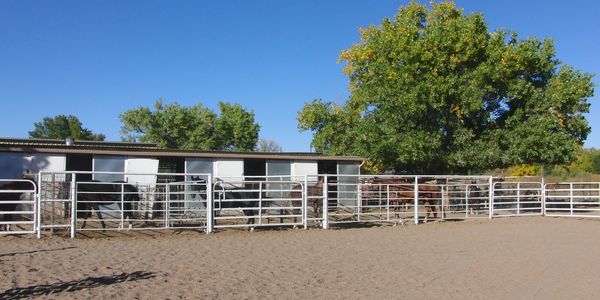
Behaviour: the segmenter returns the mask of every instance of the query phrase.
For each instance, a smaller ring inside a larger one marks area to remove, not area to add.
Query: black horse
[[[17,214],[15,212],[24,194],[29,193],[36,193],[37,187],[35,181],[25,179],[21,180],[8,181],[4,184],[0,184],[0,220],[7,223],[0,226],[0,230],[10,231],[10,222],[14,221]]]
[[[81,229],[85,228],[87,219],[92,216],[92,209],[94,210],[98,219],[100,220],[102,228],[105,229],[106,227],[100,208],[101,205],[111,205],[116,204],[122,212],[122,217],[128,219],[131,228],[131,219],[133,219],[133,210],[132,212],[133,203],[139,203],[140,199],[138,189],[134,186],[121,181],[109,182],[102,182],[94,180],[89,182],[79,182],[77,185],[77,218],[84,220]],[[123,204],[121,208],[121,203]]]
[[[213,192],[213,212],[218,216],[223,209],[240,209],[247,218],[247,225],[255,224],[256,222],[255,216],[258,214],[260,193],[257,187],[258,183],[249,183],[244,185],[244,187],[231,186],[225,187],[224,182],[219,181]],[[200,178],[194,178],[195,182],[199,183],[199,192],[203,200],[206,200],[206,191],[207,181]],[[263,192],[262,199],[267,199]],[[268,202],[264,202],[264,205],[267,206]]]

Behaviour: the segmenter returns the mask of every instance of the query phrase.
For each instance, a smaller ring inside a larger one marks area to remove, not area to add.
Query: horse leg
[[[103,220],[101,213],[99,209],[99,206],[97,204],[93,206],[93,207],[99,220],[100,220],[102,228],[103,228],[103,232],[107,231],[105,230],[106,226],[104,221]]]

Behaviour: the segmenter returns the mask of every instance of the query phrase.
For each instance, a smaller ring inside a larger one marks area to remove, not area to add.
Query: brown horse
[[[376,177],[366,180],[362,185],[362,198],[368,201],[375,199],[381,199],[381,195],[388,200],[396,218],[400,218],[400,210],[402,206],[406,206],[412,204],[414,205],[415,199],[415,192],[414,183],[411,178],[381,178]],[[418,184],[418,192],[419,206],[425,206],[425,223],[431,213],[433,218],[437,218],[437,200],[440,196],[440,187],[430,183]]]

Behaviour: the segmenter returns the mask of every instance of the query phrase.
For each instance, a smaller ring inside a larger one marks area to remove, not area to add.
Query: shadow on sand
[[[20,299],[50,295],[54,295],[63,292],[71,292],[115,284],[128,281],[135,281],[139,280],[150,279],[156,276],[153,272],[136,271],[131,273],[123,273],[116,275],[109,276],[91,277],[65,282],[60,282],[51,284],[37,285],[27,287],[10,289],[0,294],[0,299]]]

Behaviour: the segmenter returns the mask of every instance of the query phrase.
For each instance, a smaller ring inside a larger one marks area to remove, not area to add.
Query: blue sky
[[[47,116],[70,114],[78,116],[85,127],[97,133],[105,133],[108,140],[119,140],[120,121],[118,115],[129,109],[151,105],[159,98],[184,105],[203,104],[215,110],[218,100],[236,102],[255,112],[257,121],[261,126],[260,136],[280,143],[285,151],[309,151],[311,133],[298,131],[296,117],[303,104],[317,98],[342,102],[349,96],[347,77],[341,73],[342,65],[337,63],[339,52],[359,41],[358,29],[381,21],[385,16],[393,16],[406,1],[68,1],[25,1],[1,0],[0,8],[0,99],[2,103],[0,137],[27,137],[34,124]],[[482,12],[491,30],[502,27],[516,31],[521,36],[553,37],[560,60],[586,72],[600,74],[600,31],[599,4],[595,1],[473,1],[456,1],[467,13]],[[592,108],[588,117],[592,130],[585,146],[600,148],[600,96],[591,98]],[[597,87],[600,81],[597,75],[594,79]]]

